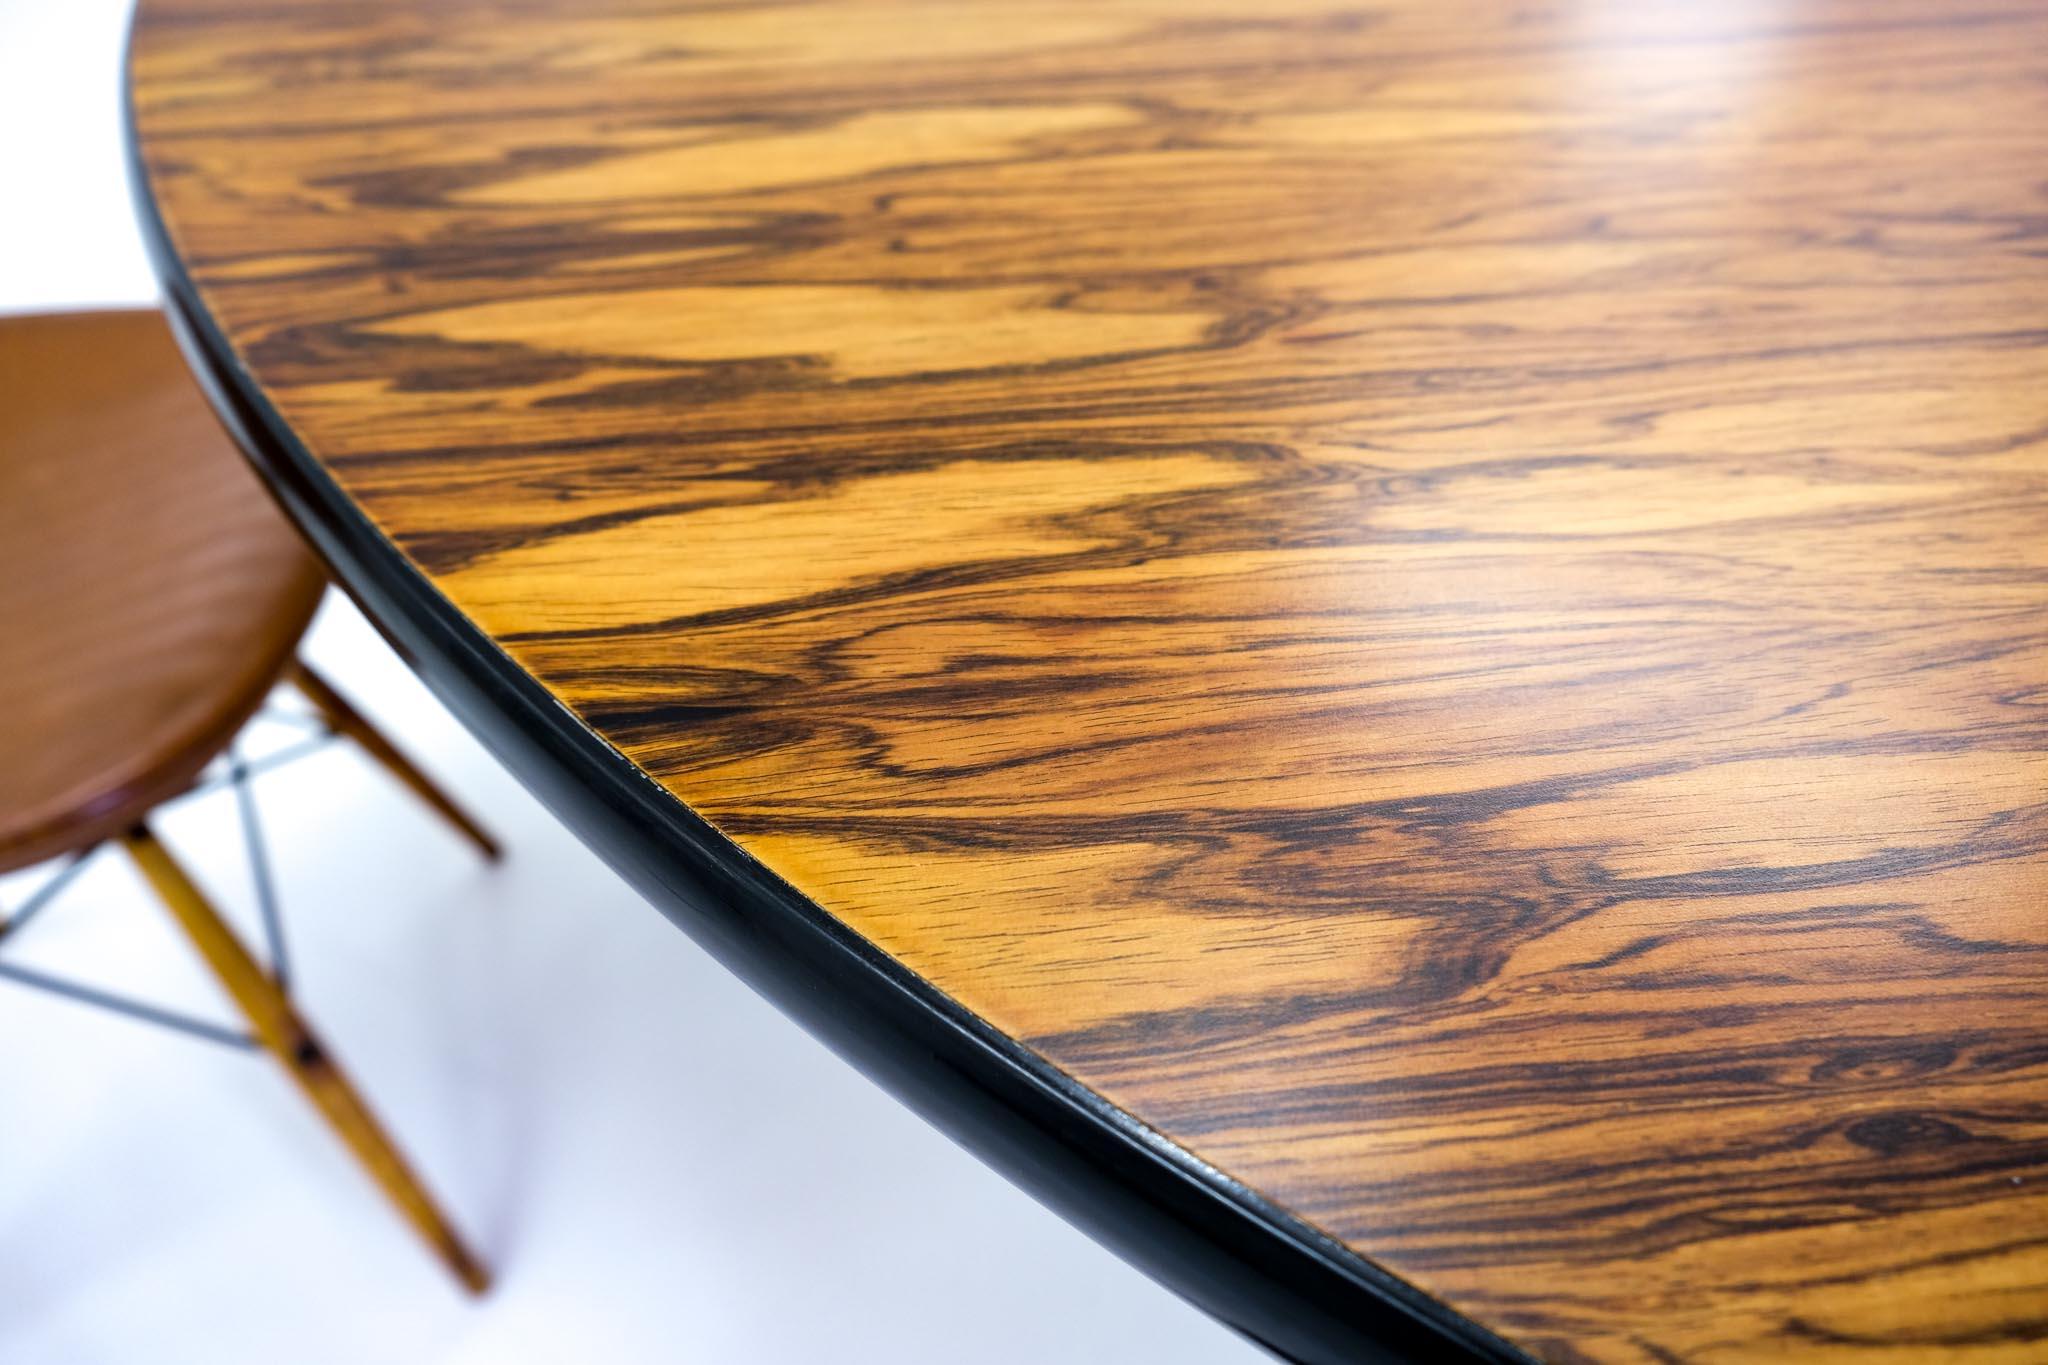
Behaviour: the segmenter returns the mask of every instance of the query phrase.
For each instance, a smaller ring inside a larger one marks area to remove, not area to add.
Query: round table
[[[196,369],[279,497],[359,601],[500,757],[661,909],[805,1024],[997,1166],[1170,1285],[1288,1357],[1637,1361],[2021,1356],[2048,1341],[2048,34],[2040,3],[1333,3],[1328,0],[802,0],[673,5],[640,0],[142,0],[130,59],[133,142],[145,226]]]

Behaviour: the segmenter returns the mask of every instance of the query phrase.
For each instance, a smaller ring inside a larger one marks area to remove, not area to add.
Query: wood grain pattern
[[[1223,0],[655,4],[143,1],[132,66],[143,159],[178,252],[247,368],[332,475],[452,601],[601,735],[773,870],[916,972],[1176,1142],[1547,1360],[2038,1360],[2048,1348],[2048,919],[2048,8],[2036,3],[1454,4]]]

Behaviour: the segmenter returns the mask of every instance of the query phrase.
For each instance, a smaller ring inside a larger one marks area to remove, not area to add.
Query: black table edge
[[[233,353],[172,246],[150,185],[135,126],[131,79],[124,80],[124,131],[131,193],[174,331],[223,423],[341,585],[411,667],[514,775],[639,892],[715,958],[826,1045],[1000,1173],[1149,1276],[1281,1357],[1297,1361],[1528,1362],[1524,1353],[1161,1136],[909,971],[749,856],[582,723],[454,607],[357,508],[298,439]]]

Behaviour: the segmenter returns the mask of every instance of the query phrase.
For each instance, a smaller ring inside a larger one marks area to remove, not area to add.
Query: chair
[[[294,653],[326,584],[320,569],[244,465],[194,385],[162,317],[152,310],[0,318],[0,862],[3,873],[68,855],[74,860],[0,928],[0,943],[43,907],[95,847],[120,844],[248,1022],[246,1037],[4,962],[0,976],[268,1052],[283,1066],[407,1220],[468,1290],[482,1292],[489,1278],[291,1001],[260,843],[250,845],[272,950],[267,968],[246,948],[147,823],[154,807],[194,788],[225,753],[250,835],[256,834],[243,764],[229,745],[282,679],[304,693],[330,732],[353,740],[492,859],[499,853],[491,838]]]

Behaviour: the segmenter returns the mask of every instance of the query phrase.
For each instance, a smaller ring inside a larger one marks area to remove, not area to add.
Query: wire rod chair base
[[[312,736],[262,760],[245,760],[236,738],[223,753],[225,773],[197,780],[182,796],[233,787],[268,963],[258,962],[146,823],[138,823],[118,841],[251,1027],[245,1033],[171,1009],[39,970],[0,961],[0,979],[217,1044],[273,1055],[401,1215],[468,1291],[482,1294],[490,1278],[293,1003],[283,921],[251,779],[304,755],[345,734],[496,861],[499,848],[486,832],[316,674],[296,662],[287,675],[316,707],[319,717],[294,717]],[[0,913],[0,943],[16,933],[57,899],[83,871],[97,844],[76,853],[10,917]]]

